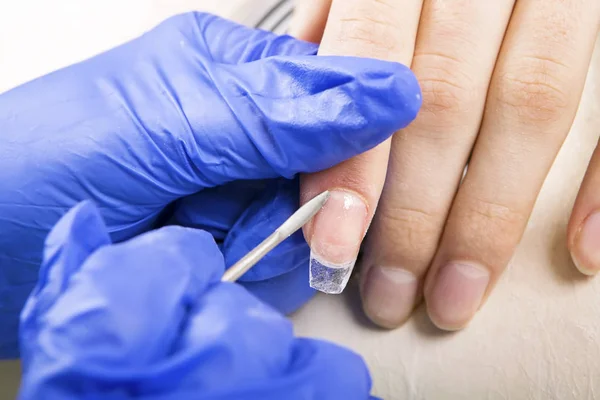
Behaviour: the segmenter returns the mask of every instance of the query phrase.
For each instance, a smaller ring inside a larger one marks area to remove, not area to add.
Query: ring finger
[[[365,311],[374,322],[387,327],[397,326],[406,319],[419,299],[422,281],[435,253],[449,209],[480,126],[487,89],[502,40],[515,0],[504,0],[487,2],[471,0],[425,0],[423,8],[412,67],[420,82],[423,94],[423,108],[414,123],[394,136],[387,177],[382,198],[369,235],[363,266],[361,289]]]

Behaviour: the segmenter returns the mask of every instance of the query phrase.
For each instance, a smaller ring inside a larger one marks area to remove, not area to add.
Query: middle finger
[[[515,0],[506,0],[486,2],[475,0],[425,0],[423,7],[412,67],[422,87],[423,106],[419,115],[414,123],[394,136],[387,177],[381,201],[370,232],[364,259],[361,288],[365,311],[372,320],[382,326],[391,327],[401,324],[409,315],[421,296],[421,283],[435,253],[446,218],[480,125],[488,86]]]

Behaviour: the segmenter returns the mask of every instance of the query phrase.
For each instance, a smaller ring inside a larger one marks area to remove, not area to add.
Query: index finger
[[[331,190],[331,197],[324,208],[304,230],[305,236],[311,248],[311,287],[330,293],[339,293],[343,289],[352,270],[362,241],[375,211],[385,180],[391,141],[388,140],[375,148],[325,171],[303,176],[301,182],[301,201],[305,202],[325,190]],[[318,55],[347,55],[376,58],[410,65],[412,57],[422,3],[422,0],[333,0],[331,9]],[[404,104],[398,104],[398,112],[403,112]]]

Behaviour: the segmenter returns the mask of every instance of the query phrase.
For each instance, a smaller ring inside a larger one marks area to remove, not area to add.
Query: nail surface
[[[427,297],[427,307],[431,319],[439,328],[447,330],[455,330],[464,327],[476,312],[480,306],[488,285],[490,277],[488,270],[478,265],[463,263],[449,263],[441,268]]]
[[[415,275],[407,270],[395,267],[377,266],[373,266],[368,271],[364,284],[362,293],[364,310],[367,315],[372,321],[381,326],[391,328],[396,327],[403,323],[411,314],[416,301],[418,286],[418,281]]]
[[[361,198],[351,192],[332,190],[329,199],[323,208],[315,218],[311,240],[310,269],[310,286],[322,292],[333,294],[341,293],[345,287],[352,272],[367,225],[367,206]]]
[[[580,272],[586,275],[595,275],[600,269],[600,212],[595,212],[585,219],[576,237],[574,248],[571,254],[574,263]]]

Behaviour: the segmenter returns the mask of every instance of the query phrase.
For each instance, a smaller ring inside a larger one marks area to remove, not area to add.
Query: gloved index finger
[[[287,35],[281,36],[262,30],[250,28],[208,13],[195,12],[180,15],[175,17],[173,22],[183,29],[191,29],[184,34],[195,41],[195,43],[209,53],[213,60],[219,63],[232,64],[237,64],[249,62],[276,55],[315,55],[319,46],[315,44],[299,40]],[[189,21],[181,21],[177,19],[189,19]]]
[[[281,56],[235,66],[223,65],[211,69],[211,78],[237,124],[226,134],[210,136],[211,142],[204,140],[197,144],[199,163],[204,165],[203,172],[210,182],[223,183],[240,179],[262,179],[278,177],[291,178],[297,174],[324,170],[374,147],[414,120],[421,104],[420,88],[414,74],[405,66],[395,63],[357,57],[313,56],[285,57]],[[216,168],[204,162],[218,157],[219,162]]]

